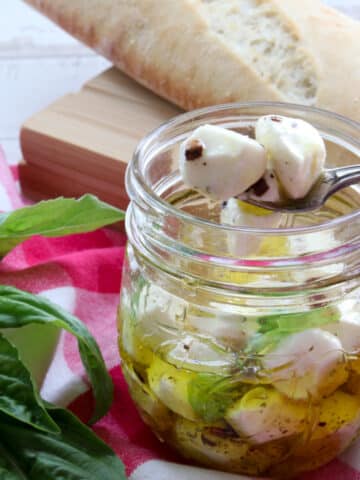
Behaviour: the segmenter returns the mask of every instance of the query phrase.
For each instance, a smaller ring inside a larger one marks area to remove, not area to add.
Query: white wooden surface
[[[18,0],[1,0],[0,5],[0,144],[4,149],[10,164],[17,163],[21,157],[18,141],[19,128],[25,119],[57,98],[68,92],[77,90],[87,80],[109,66],[108,62],[80,44],[49,21]],[[329,5],[337,7],[350,14],[360,19],[360,0],[325,0]]]
[[[21,157],[18,141],[19,128],[25,119],[65,93],[79,89],[84,82],[110,65],[106,60],[93,53],[53,24],[19,0],[0,0],[0,143],[3,148],[10,163],[17,163]]]

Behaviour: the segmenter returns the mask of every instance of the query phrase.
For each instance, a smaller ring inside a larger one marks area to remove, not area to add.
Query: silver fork
[[[251,189],[239,197],[242,200],[254,205],[267,209],[291,213],[303,212],[318,209],[325,203],[327,199],[339,190],[352,185],[356,184],[360,182],[360,165],[355,165],[351,166],[339,167],[325,170],[322,175],[306,196],[300,199],[282,199],[278,202],[274,202],[264,201],[253,193]]]

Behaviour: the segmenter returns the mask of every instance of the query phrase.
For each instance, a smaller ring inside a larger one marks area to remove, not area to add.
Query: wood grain
[[[179,113],[179,110],[142,87],[115,69],[111,69],[88,83],[79,93],[66,96],[32,118],[24,124],[21,134],[21,145],[26,163],[20,165],[20,180],[25,193],[35,199],[58,195],[77,196],[90,192],[109,202],[122,208],[126,207],[128,202],[124,185],[124,177],[126,166],[132,156],[137,144],[142,137],[167,119]]]

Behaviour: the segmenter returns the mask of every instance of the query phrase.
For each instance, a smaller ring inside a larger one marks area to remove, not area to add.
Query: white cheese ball
[[[281,221],[281,213],[275,212],[251,205],[235,198],[231,198],[224,205],[222,210],[220,219],[222,224],[226,224],[234,226],[241,226],[254,228],[267,229],[278,228]]]
[[[279,183],[274,171],[270,169],[268,169],[260,180],[245,194],[245,198],[249,198],[255,200],[260,200],[263,202],[278,203],[282,200],[282,196]]]
[[[251,390],[233,405],[226,413],[226,420],[239,435],[248,437],[249,442],[259,444],[300,433],[305,429],[305,421],[307,414],[307,407],[303,405],[291,401],[272,388],[257,387]]]
[[[266,169],[266,157],[264,148],[256,141],[246,136],[221,127],[210,125],[205,125],[196,129],[187,140],[183,142],[180,148],[179,169],[185,184],[216,200],[225,200],[244,192],[262,177]]]
[[[152,355],[151,351],[163,343],[174,339],[181,335],[184,326],[187,304],[185,301],[173,295],[161,288],[152,284],[148,284],[142,288],[139,295],[136,314],[136,318],[130,318],[122,324],[121,334],[125,351],[140,363],[146,362],[147,358]]]
[[[270,229],[279,227],[282,219],[282,214],[278,212],[274,212],[250,205],[231,197],[223,207],[220,218],[221,223],[226,225]],[[229,231],[227,234],[227,244],[229,252],[234,256],[243,257],[256,254],[259,248],[262,239],[258,236],[242,233],[241,236],[236,232]]]
[[[351,313],[348,313],[346,317],[342,318],[339,322],[335,322],[323,327],[322,328],[336,336],[340,341],[345,352],[349,353],[356,352],[360,351],[360,324],[359,313],[355,311]]]
[[[230,371],[236,360],[236,354],[232,352],[227,348],[215,342],[208,338],[204,338],[187,335],[184,338],[173,343],[172,349],[169,342],[167,347],[166,360],[179,369],[186,369],[190,371],[205,372],[213,373]]]
[[[181,328],[185,318],[187,303],[183,300],[177,297],[163,289],[153,284],[147,284],[142,290],[139,297],[138,312],[138,323],[141,323],[146,328],[157,330],[161,326],[170,326],[173,328]]]
[[[289,198],[295,199],[304,198],[319,178],[324,168],[326,157],[326,148],[323,140],[318,131],[311,125],[303,120],[290,118],[279,116],[266,116],[259,119],[256,126],[256,140],[263,145],[266,151],[270,165],[274,169],[275,173],[285,192]]]
[[[277,390],[289,397],[298,400],[305,400],[311,398],[317,398],[331,393],[346,380],[343,364],[343,353],[341,341],[334,335],[318,328],[314,328],[290,335],[280,342],[276,349],[265,356],[263,360],[263,365],[266,370],[272,371],[273,384]]]
[[[196,415],[188,401],[188,388],[189,382],[194,378],[194,374],[190,372],[176,368],[163,361],[156,356],[147,371],[147,373],[150,389],[169,409],[182,416],[190,420],[196,420]]]
[[[248,339],[249,333],[255,333],[257,326],[246,320],[246,317],[237,314],[221,313],[214,315],[209,314],[205,315],[197,314],[190,311],[187,317],[187,325],[196,332],[205,335],[209,335],[217,341],[224,345],[232,348],[236,351],[238,351],[245,347]]]

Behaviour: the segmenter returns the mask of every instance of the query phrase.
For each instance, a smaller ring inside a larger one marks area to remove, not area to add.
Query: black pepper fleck
[[[185,151],[185,156],[187,161],[193,161],[199,158],[201,158],[202,155],[204,150],[204,146],[200,140],[195,139],[194,138],[186,148]]]
[[[277,122],[280,123],[282,121],[279,117],[273,116],[272,115],[271,119],[273,122]]]
[[[269,189],[270,188],[265,179],[263,178],[262,177],[259,181],[254,184],[251,188],[255,194],[256,196],[260,197],[266,193]]]
[[[224,439],[229,439],[227,438],[233,439],[238,438],[238,435],[229,425],[224,428],[214,427],[210,427],[206,430],[213,436],[218,437]]]
[[[146,383],[144,376],[141,374],[142,373],[136,370],[135,372],[138,377],[142,383]]]
[[[202,433],[201,438],[203,444],[205,445],[212,446],[216,446],[216,441],[214,441],[208,438],[203,434],[205,433]]]
[[[325,422],[320,422],[319,421],[318,426],[323,427],[324,427],[328,424]]]

